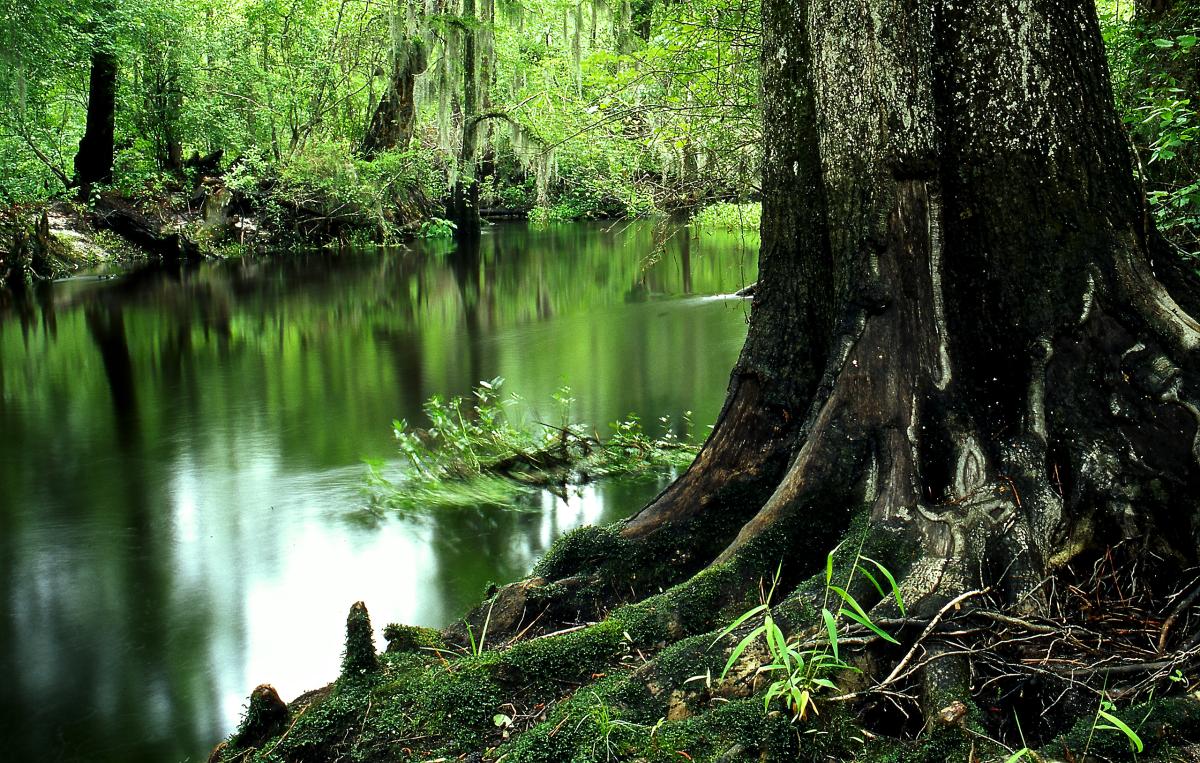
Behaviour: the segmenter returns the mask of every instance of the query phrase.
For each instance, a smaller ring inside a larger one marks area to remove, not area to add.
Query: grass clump
[[[406,420],[393,421],[395,437],[408,468],[398,483],[383,477],[379,464],[370,464],[369,483],[377,503],[403,509],[448,506],[509,505],[522,493],[538,489],[580,484],[605,476],[636,474],[654,470],[682,469],[692,462],[699,446],[670,432],[670,419],[660,418],[664,430],[657,436],[649,434],[635,415],[611,425],[612,433],[606,439],[589,432],[588,426],[572,421],[570,389],[563,387],[553,395],[556,413],[554,422],[522,422],[509,413],[520,397],[502,394],[503,378],[480,382],[469,399],[432,397],[423,406],[430,425],[423,429],[412,428]]]

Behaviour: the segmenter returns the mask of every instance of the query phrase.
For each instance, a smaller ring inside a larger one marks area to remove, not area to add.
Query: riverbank
[[[237,726],[246,697],[257,684],[270,681],[287,701],[337,678],[346,608],[365,599],[378,626],[393,622],[443,628],[475,604],[490,582],[502,584],[527,574],[555,538],[577,526],[614,521],[654,497],[665,484],[654,475],[569,486],[565,499],[545,490],[524,493],[516,510],[468,507],[430,511],[370,511],[365,460],[383,461],[389,477],[401,470],[393,419],[423,426],[429,397],[471,396],[480,379],[504,376],[506,390],[522,398],[509,412],[522,421],[555,421],[554,393],[565,384],[573,389],[572,415],[606,433],[609,423],[637,415],[655,433],[668,415],[677,431],[691,410],[695,438],[716,418],[731,368],[744,341],[746,300],[722,299],[756,277],[754,252],[733,235],[672,236],[663,245],[659,222],[492,226],[474,250],[457,249],[447,240],[418,239],[398,248],[323,250],[207,261],[181,268],[151,267],[115,279],[87,275],[44,284],[0,314],[0,559],[0,597],[12,604],[0,634],[0,673],[14,678],[0,697],[0,736],[15,759],[131,763],[200,760]]]

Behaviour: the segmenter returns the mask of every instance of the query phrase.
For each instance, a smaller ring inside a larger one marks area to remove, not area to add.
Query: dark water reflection
[[[420,403],[432,394],[465,394],[478,379],[504,376],[534,416],[558,385],[572,386],[580,419],[602,425],[632,411],[648,420],[691,410],[700,428],[713,421],[745,330],[745,303],[721,297],[753,280],[755,256],[735,238],[672,236],[663,247],[652,226],[502,227],[486,235],[479,252],[466,254],[440,244],[381,254],[303,256],[212,265],[183,273],[151,272],[108,281],[91,278],[58,283],[0,317],[0,760],[194,761],[231,728],[251,687],[269,680],[288,698],[336,676],[345,612],[352,601],[366,600],[377,628],[390,621],[440,626],[462,613],[489,581],[505,582],[523,575],[557,535],[580,524],[610,521],[634,510],[662,486],[655,478],[590,486],[566,501],[539,495],[522,512],[462,511],[362,523],[364,459],[393,458],[392,418],[420,419]]]

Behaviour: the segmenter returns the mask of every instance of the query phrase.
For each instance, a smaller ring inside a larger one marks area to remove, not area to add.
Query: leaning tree
[[[1088,0],[763,0],[764,159],[762,248],[748,336],[716,426],[693,465],[649,505],[617,527],[580,530],[561,540],[527,580],[501,588],[468,618],[472,626],[434,635],[393,626],[389,649],[397,655],[445,641],[476,644],[481,628],[495,651],[425,668],[421,678],[389,684],[373,701],[396,704],[417,749],[467,752],[495,746],[505,760],[672,759],[672,752],[713,759],[852,758],[883,732],[920,738],[899,759],[987,759],[988,739],[1018,740],[1017,719],[1032,742],[1056,744],[1064,759],[1083,759],[1070,725],[1077,714],[1092,738],[1098,694],[1131,703],[1167,674],[1185,682],[1199,640],[1188,621],[1197,552],[1200,325],[1190,317],[1192,278],[1159,240],[1135,175],[1134,156],[1115,110],[1095,8]],[[757,644],[720,675],[737,636],[717,640],[721,627],[758,599],[761,581],[777,571],[775,619],[799,643],[820,630],[827,552],[839,575],[867,553],[895,574],[905,607],[859,583],[853,592],[873,621],[892,630],[899,647],[864,629],[843,632],[843,655],[863,673],[844,672],[817,706],[822,715],[789,724],[781,705],[757,727],[739,708],[740,697],[762,692],[767,651]],[[1177,742],[1186,735],[1184,704],[1143,712],[1142,738]],[[348,737],[389,751],[385,736],[364,720]]]

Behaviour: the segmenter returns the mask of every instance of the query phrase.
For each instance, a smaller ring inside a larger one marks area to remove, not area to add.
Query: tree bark
[[[455,234],[460,240],[473,241],[480,237],[482,221],[479,211],[479,181],[477,163],[480,132],[491,118],[508,118],[500,113],[480,113],[481,83],[475,24],[478,20],[475,0],[463,0],[463,23],[461,31],[463,42],[463,134],[456,175],[447,205],[447,216],[455,225]],[[487,83],[486,72],[482,81],[485,88]]]
[[[763,55],[765,162],[761,277],[752,310],[748,338],[715,429],[691,469],[618,531],[629,548],[673,548],[677,561],[658,583],[677,583],[707,565],[729,566],[769,548],[775,559],[822,558],[819,543],[864,505],[871,526],[908,550],[901,587],[912,612],[929,614],[970,589],[995,589],[1009,606],[1044,611],[1043,582],[1080,556],[1123,543],[1161,581],[1196,563],[1199,400],[1194,385],[1200,328],[1153,275],[1155,230],[1134,175],[1131,151],[1115,110],[1094,6],[1088,1],[1006,0],[996,3],[936,4],[881,0],[770,0],[764,3]],[[554,568],[553,579],[519,583],[511,592],[527,608],[539,589],[578,591],[599,574],[610,592],[627,588],[631,580],[585,556]],[[559,611],[612,604],[602,596]],[[746,587],[764,571],[744,564]],[[730,601],[746,590],[734,582],[725,588]]]
[[[99,35],[94,43],[91,59],[88,100],[85,132],[75,159],[75,181],[83,198],[88,198],[94,185],[111,182],[115,157],[115,119],[118,67],[117,55],[111,48],[109,40],[103,35]]]
[[[403,24],[394,8],[393,27],[392,66],[387,88],[374,113],[360,148],[360,154],[369,159],[382,152],[397,148],[406,149],[411,141],[415,116],[415,78],[428,69],[428,52],[411,15],[412,11],[406,5]]]

